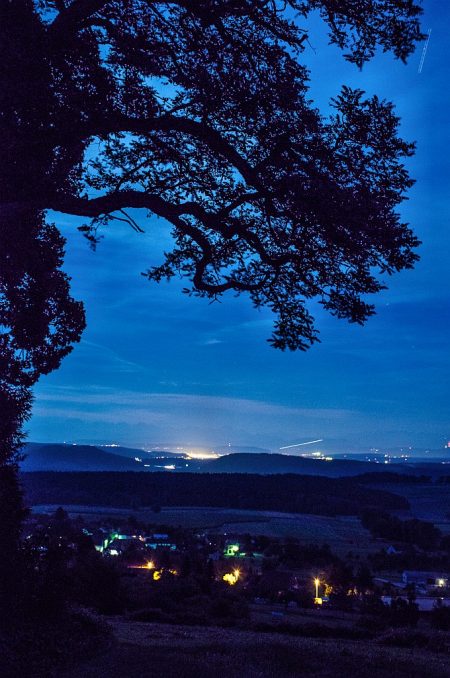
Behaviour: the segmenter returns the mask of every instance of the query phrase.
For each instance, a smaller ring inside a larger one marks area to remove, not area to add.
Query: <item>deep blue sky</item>
[[[406,66],[382,53],[360,72],[345,61],[337,49],[327,46],[322,26],[316,20],[306,58],[311,71],[311,93],[325,113],[330,99],[345,82],[394,101],[402,120],[402,136],[418,142],[417,155],[407,164],[417,181],[401,211],[423,241],[417,269],[399,274],[388,281],[390,289],[377,297],[377,314],[363,329],[329,317],[319,308],[315,314],[322,342],[306,353],[278,353],[266,343],[272,320],[269,312],[256,312],[246,298],[224,297],[220,305],[188,298],[179,293],[183,283],[149,283],[139,273],[159,262],[169,231],[163,220],[151,219],[143,223],[147,234],[141,236],[117,224],[111,226],[96,253],[91,252],[75,227],[81,222],[64,215],[54,215],[68,240],[65,268],[73,278],[73,295],[86,303],[88,327],[81,342],[58,371],[43,379],[36,388],[34,414],[28,428],[31,441],[89,440],[144,445],[167,442],[191,445],[257,445],[273,449],[313,438],[325,438],[324,447],[338,443],[350,447],[411,445],[438,448],[450,437],[449,396],[450,372],[450,302],[448,288],[450,257],[448,186],[450,174],[448,119],[450,108],[448,34],[450,11],[448,4],[426,2],[422,29],[433,30],[422,74],[418,74],[421,46]]]

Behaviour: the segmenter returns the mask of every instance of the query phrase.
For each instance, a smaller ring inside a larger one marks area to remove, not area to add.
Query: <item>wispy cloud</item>
[[[68,389],[51,389],[40,394],[34,413],[35,422],[44,417],[51,420],[59,419],[69,431],[73,420],[84,420],[89,428],[89,422],[102,423],[107,431],[107,425],[138,426],[140,430],[160,438],[194,439],[199,444],[206,441],[212,444],[231,439],[243,444],[275,445],[287,437],[309,436],[326,429],[329,435],[336,427],[343,430],[355,417],[355,412],[341,409],[305,408],[289,407],[260,400],[176,393],[145,392],[141,393],[127,391],[115,392],[102,388],[92,388],[87,393]]]

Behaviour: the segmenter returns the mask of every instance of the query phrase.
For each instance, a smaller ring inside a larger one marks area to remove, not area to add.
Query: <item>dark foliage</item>
[[[279,349],[305,349],[318,338],[305,303],[316,297],[331,314],[362,324],[374,311],[364,296],[384,287],[376,272],[389,273],[414,266],[418,241],[396,211],[412,183],[402,161],[413,153],[413,145],[398,137],[399,121],[390,103],[346,87],[333,99],[333,116],[324,119],[307,98],[308,71],[298,62],[307,41],[307,16],[317,9],[329,27],[330,40],[346,51],[346,58],[360,66],[374,54],[377,44],[404,61],[421,38],[418,21],[421,9],[411,0],[339,0],[170,0],[0,0],[0,187],[0,466],[8,472],[3,498],[11,497],[11,516],[16,511],[14,482],[24,423],[31,413],[31,388],[40,376],[56,368],[80,336],[85,323],[82,305],[71,298],[68,278],[61,270],[64,241],[56,227],[44,220],[49,209],[86,217],[90,222],[81,228],[93,246],[98,240],[97,229],[116,220],[126,221],[134,230],[141,230],[125,209],[138,207],[171,222],[174,245],[162,264],[145,273],[153,281],[181,274],[188,280],[187,292],[213,299],[227,291],[248,293],[255,307],[268,306],[277,317],[271,343]],[[339,512],[353,510],[343,496]],[[299,14],[296,24],[288,17],[287,8]]]
[[[333,479],[321,477],[293,475],[263,476],[243,474],[114,473],[37,473],[21,474],[27,499],[31,504],[60,503],[128,507],[135,501],[141,506],[207,506],[275,510],[323,515],[358,515],[364,507],[377,506],[388,510],[409,508],[406,499],[389,492],[362,487],[348,479]]]
[[[14,463],[18,461],[23,440],[20,430],[30,414],[31,402],[31,388],[42,374],[46,374],[58,367],[62,359],[70,352],[72,343],[78,340],[84,327],[84,314],[81,304],[70,297],[68,277],[60,270],[62,264],[64,240],[54,225],[45,223],[41,213],[29,208],[2,208],[0,219],[1,244],[0,251],[0,405],[2,415],[0,421],[0,464]]]
[[[56,623],[41,619],[37,624],[35,620],[31,623],[25,622],[20,629],[14,629],[14,633],[0,632],[1,678],[58,678],[69,665],[81,662],[98,653],[109,649],[113,641],[111,632],[107,626],[85,614],[73,613],[61,618]]]
[[[439,600],[432,610],[431,615],[431,623],[432,627],[438,630],[445,631],[450,631],[450,607],[441,604],[441,601]]]
[[[384,538],[384,539],[416,545],[424,549],[431,549],[439,544],[441,533],[439,529],[435,527],[433,523],[416,519],[402,520],[394,516],[378,511],[364,511],[361,517],[361,521],[363,526],[371,531],[374,536]]]
[[[298,62],[307,43],[309,13],[317,9],[328,26],[331,41],[347,52],[344,57],[360,66],[373,56],[378,45],[404,61],[422,38],[418,23],[421,7],[410,0],[369,2],[314,0],[212,0],[168,2],[164,0],[74,0],[65,3],[54,0],[4,0],[0,3],[3,52],[1,139],[12,161],[1,166],[2,218],[24,224],[28,216],[38,224],[40,211],[49,208],[93,219],[82,230],[94,244],[97,240],[97,228],[119,218],[138,231],[142,230],[124,210],[140,207],[171,222],[175,246],[161,265],[147,272],[149,279],[160,280],[181,273],[189,282],[188,292],[214,298],[229,290],[248,293],[256,306],[268,305],[277,316],[272,342],[277,348],[305,348],[318,338],[304,301],[316,297],[332,314],[362,323],[374,310],[362,297],[383,288],[373,271],[389,273],[414,265],[417,240],[395,211],[411,183],[402,160],[413,153],[413,145],[398,138],[398,120],[390,103],[346,87],[332,100],[334,114],[326,120],[308,99],[308,71]],[[86,151],[94,143],[98,153],[88,162]],[[27,253],[37,250],[34,235]],[[97,197],[87,198],[89,188]]]
[[[412,598],[406,600],[402,598],[393,598],[390,604],[388,618],[391,625],[395,627],[414,627],[417,625],[420,615],[418,606]]]
[[[393,484],[427,484],[431,482],[431,476],[421,475],[414,475],[397,473],[380,471],[381,472],[367,472],[354,477],[359,483],[378,484],[384,484],[388,483]]]
[[[438,570],[447,571],[450,567],[450,559],[447,553],[433,553],[425,552],[410,544],[406,545],[408,546],[403,547],[400,553],[387,554],[386,550],[381,550],[368,556],[373,568],[378,571],[384,571],[399,572],[405,570]]]
[[[265,552],[265,555],[277,555],[281,563],[289,567],[300,568],[307,566],[325,567],[331,563],[337,563],[339,559],[331,550],[328,544],[318,545],[301,543],[296,540],[288,539],[284,543],[277,545],[273,543]]]

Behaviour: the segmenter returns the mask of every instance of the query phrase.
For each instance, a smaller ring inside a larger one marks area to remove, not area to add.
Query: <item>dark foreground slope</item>
[[[47,504],[109,506],[119,507],[164,506],[189,506],[220,507],[306,513],[321,515],[358,515],[363,508],[374,507],[380,510],[408,509],[409,504],[404,498],[387,491],[364,487],[350,478],[334,479],[323,477],[292,475],[209,474],[173,473],[50,473],[22,473],[22,481],[27,501],[30,505]]]
[[[387,646],[383,639],[354,641],[310,638],[290,638],[275,634],[212,628],[195,628],[131,622],[113,619],[111,623],[117,643],[106,652],[62,674],[60,678],[97,678],[105,676],[109,678],[147,678],[154,676],[169,678],[271,678],[297,678],[301,676],[313,676],[317,678],[445,678],[450,675],[449,653],[428,651],[410,644],[407,649]]]

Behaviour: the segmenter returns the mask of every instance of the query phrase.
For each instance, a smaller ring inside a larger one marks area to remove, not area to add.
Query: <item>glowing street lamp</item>
[[[319,597],[319,589],[320,579],[316,577],[314,580],[315,588],[315,601],[314,599],[315,604],[320,605],[322,605],[322,601],[323,602],[321,597]]]

